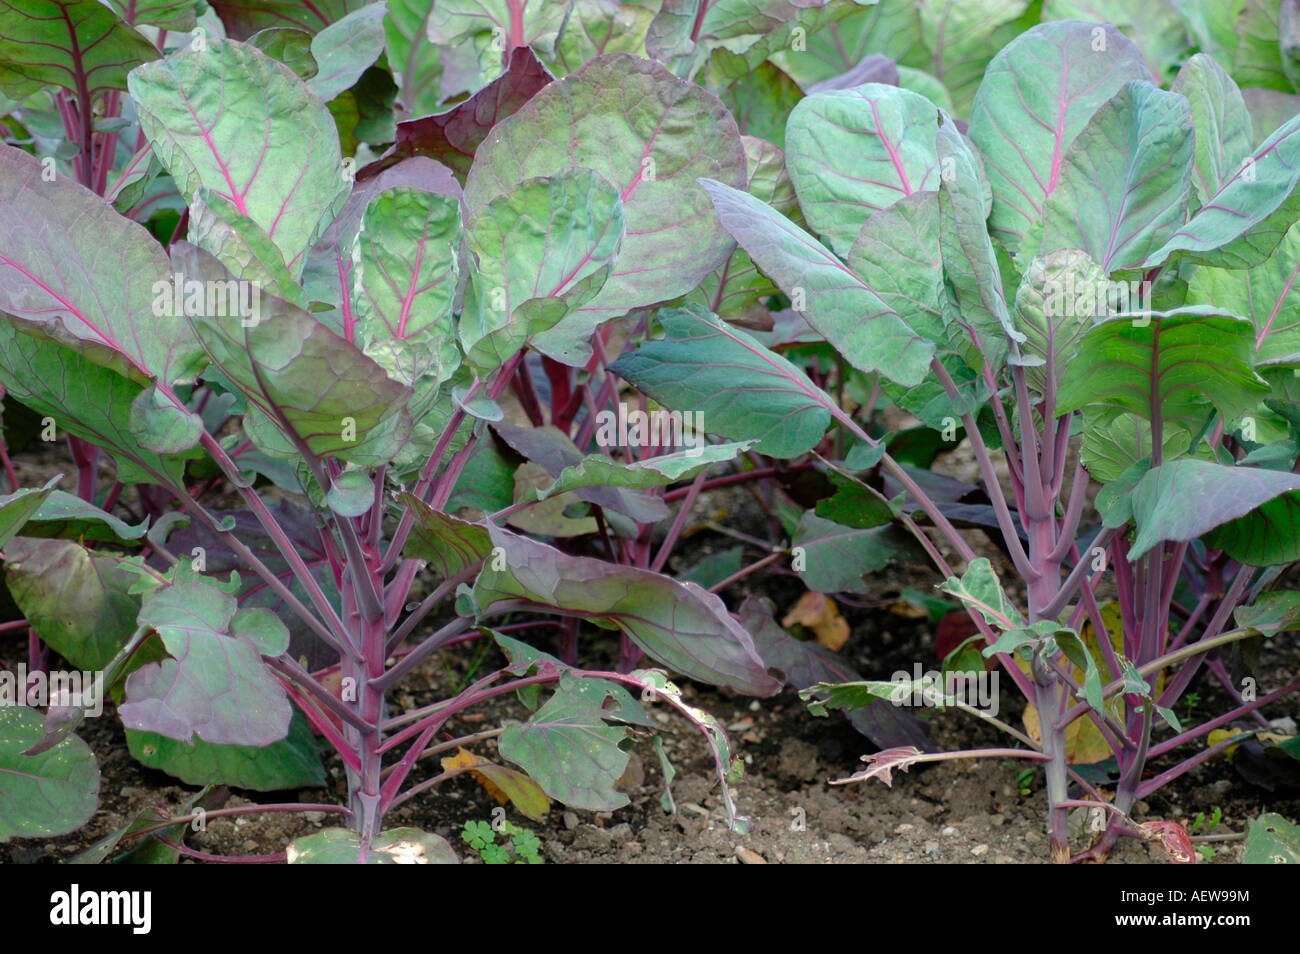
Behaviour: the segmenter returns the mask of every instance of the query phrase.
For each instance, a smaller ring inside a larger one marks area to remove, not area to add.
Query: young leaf
[[[413,511],[414,525],[403,552],[404,556],[427,560],[443,579],[450,579],[469,567],[486,559],[492,549],[486,528],[451,517],[434,510],[413,494],[403,493],[398,495],[399,502]]]
[[[765,273],[772,277],[808,320],[853,366],[865,372],[877,371],[903,385],[915,385],[928,372],[935,345],[915,334],[860,277],[809,234],[764,203],[723,183],[705,179],[700,184],[707,190],[723,224]]]
[[[359,244],[359,263],[353,273],[353,306],[351,322],[345,314],[344,335],[387,371],[393,380],[409,385],[429,374],[440,383],[450,378],[460,363],[452,316],[458,278],[458,256],[461,238],[460,205],[456,198],[410,188],[393,188],[379,194],[365,210]]]
[[[630,464],[621,464],[604,455],[585,455],[579,463],[565,467],[551,486],[538,491],[539,500],[577,488],[590,486],[625,487],[644,490],[663,486],[693,477],[701,471],[721,462],[732,460],[753,445],[754,440],[734,443],[693,447],[637,461]]]
[[[674,409],[695,410],[703,417],[709,431],[734,440],[756,440],[756,450],[773,457],[792,458],[807,452],[821,440],[830,422],[831,400],[788,360],[762,346],[745,332],[718,320],[695,304],[684,308],[663,310],[659,316],[668,337],[645,342],[637,351],[620,358],[609,368],[658,402]]]
[[[1008,599],[997,575],[988,559],[982,557],[971,561],[961,578],[952,577],[940,585],[939,589],[957,596],[967,607],[978,610],[988,623],[1001,630],[1016,630],[1022,626],[1021,616]]]
[[[329,25],[311,39],[311,54],[318,66],[318,71],[307,83],[308,88],[323,102],[327,102],[354,85],[364,71],[372,65],[384,50],[385,40],[383,21],[386,12],[384,4],[371,4],[358,9]]]
[[[485,371],[497,368],[533,338],[538,349],[560,361],[579,355],[588,347],[586,339],[593,327],[583,319],[574,324],[566,319],[577,307],[597,296],[619,258],[625,234],[625,208],[615,188],[590,169],[568,169],[550,177],[528,180],[474,212],[467,226],[467,243],[477,262],[459,326],[461,342],[472,364]]]
[[[1068,249],[1082,249],[1100,265],[1104,274],[1140,268],[1153,250],[1162,246],[1185,220],[1190,189],[1194,139],[1191,106],[1182,95],[1162,91],[1148,82],[1129,82],[1096,111],[1065,152],[1053,190],[1044,205],[1042,220],[1031,230],[1018,252],[1021,258]]]
[[[392,458],[406,441],[412,424],[408,412],[411,390],[390,379],[373,360],[304,311],[280,299],[262,295],[261,314],[256,322],[227,316],[202,313],[187,315],[216,369],[231,381],[277,432],[316,456],[334,456],[359,464],[381,464]],[[172,246],[178,271],[188,276],[207,276],[209,280],[222,280],[228,273],[218,260],[183,241]]]
[[[703,175],[740,187],[745,181],[745,155],[736,124],[717,97],[671,74],[656,63],[623,54],[609,54],[596,59],[539,92],[526,107],[498,124],[480,149],[466,182],[466,200],[473,214],[529,178],[552,175],[575,166],[590,168],[616,188],[626,209],[626,238],[616,266],[598,295],[575,313],[590,329],[629,310],[683,295],[722,263],[730,252],[717,220],[709,214],[708,196],[694,184]]]
[[[489,527],[493,545],[503,548],[506,567],[497,570],[490,561],[481,573],[473,589],[477,604],[484,607],[498,600],[524,599],[543,608],[552,608],[615,625],[650,656],[689,677],[752,695],[767,696],[779,691],[780,683],[767,674],[748,634],[737,624],[718,597],[689,583],[681,583],[650,572],[569,555],[495,527]]]
[[[796,570],[803,581],[810,589],[826,593],[841,592],[864,593],[869,588],[863,576],[881,570],[907,549],[911,538],[903,531],[891,524],[863,529],[844,526],[819,517],[811,510],[803,514],[793,536],[792,547],[802,550],[803,561],[796,561]]]
[[[1195,131],[1194,175],[1193,181],[1200,204],[1206,204],[1239,169],[1254,145],[1254,131],[1251,117],[1238,86],[1218,62],[1206,53],[1196,53],[1184,63],[1171,87],[1171,91],[1185,96],[1190,104]]]

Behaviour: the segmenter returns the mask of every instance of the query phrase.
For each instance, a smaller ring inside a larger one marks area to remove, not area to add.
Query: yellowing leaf
[[[488,761],[459,746],[456,755],[440,759],[444,771],[467,771],[500,803],[511,802],[520,812],[533,821],[540,821],[549,811],[551,800],[534,780],[522,772]]]
[[[839,651],[848,639],[850,631],[847,621],[841,616],[833,599],[820,592],[809,591],[805,593],[782,620],[782,625],[787,628],[796,623],[812,630],[817,641],[833,651]]]

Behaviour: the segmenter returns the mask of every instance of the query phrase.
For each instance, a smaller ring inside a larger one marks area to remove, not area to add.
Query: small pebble
[[[958,830],[952,826],[946,826],[941,830],[941,834],[947,836],[954,836],[958,834]]]
[[[903,834],[914,830],[915,826],[907,823],[901,823],[894,830],[896,834]]]
[[[980,844],[975,846],[971,849],[971,853],[976,856],[984,856],[988,851],[990,847],[986,844]]]
[[[571,811],[564,811],[562,818],[565,828],[571,831],[576,829],[579,823],[578,815]]]
[[[744,864],[767,864],[767,861],[758,853],[742,845],[737,845],[735,849],[735,853],[740,862]]]

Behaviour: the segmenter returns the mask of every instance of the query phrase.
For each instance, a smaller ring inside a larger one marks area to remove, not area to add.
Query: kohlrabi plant
[[[1300,550],[1295,528],[1300,510],[1294,273],[1300,260],[1300,116],[1274,128],[1257,128],[1235,83],[1210,56],[1196,54],[1162,90],[1138,47],[1112,26],[1063,20],[1031,28],[995,55],[973,95],[968,126],[918,92],[875,83],[814,93],[795,105],[785,130],[786,164],[806,227],[730,183],[704,180],[723,225],[815,331],[860,372],[877,376],[898,403],[935,429],[964,430],[990,502],[980,516],[945,495],[942,482],[906,466],[788,359],[697,305],[659,315],[662,336],[620,360],[614,370],[668,407],[704,409],[713,430],[731,440],[784,441],[803,453],[834,423],[852,440],[843,458],[826,464],[844,488],[835,509],[846,528],[905,529],[945,577],[942,590],[964,603],[981,634],[949,656],[949,666],[968,670],[969,651],[995,660],[1028,702],[1024,732],[941,687],[827,680],[805,692],[816,708],[850,708],[923,694],[981,715],[1011,736],[1010,747],[938,754],[897,746],[875,754],[853,779],[880,778],[923,761],[980,755],[1034,760],[1045,772],[1049,845],[1053,860],[1103,860],[1123,834],[1158,839],[1181,861],[1195,857],[1177,822],[1135,820],[1136,803],[1222,749],[1189,745],[1229,721],[1262,720],[1261,711],[1300,684],[1259,685],[1241,649],[1300,625],[1300,598],[1278,587]],[[1197,676],[1219,682],[1233,704],[1195,727],[1183,726],[1175,706]],[[960,528],[990,521],[999,529],[1015,585],[1009,589]],[[1085,741],[1114,759],[1113,796],[1074,768]],[[1068,843],[1067,817],[1076,807],[1091,811],[1093,844],[1075,852]]]
[[[745,629],[712,592],[661,574],[662,559],[646,559],[650,527],[668,513],[654,491],[736,458],[752,442],[697,443],[634,456],[593,453],[595,411],[575,442],[530,426],[526,400],[539,373],[554,381],[556,404],[589,398],[587,374],[603,371],[609,322],[691,292],[735,251],[698,180],[746,186],[746,144],[721,100],[656,63],[618,52],[570,63],[558,81],[513,32],[468,100],[407,125],[385,156],[357,167],[365,142],[341,150],[339,116],[357,108],[365,75],[384,47],[383,5],[365,6],[314,34],[252,30],[241,20],[227,24],[247,40],[222,38],[220,20],[130,23],[97,2],[54,2],[68,17],[39,19],[0,5],[2,28],[57,63],[4,63],[0,89],[12,97],[54,94],[71,147],[47,151],[37,139],[0,148],[0,381],[13,397],[77,440],[80,496],[49,486],[17,490],[0,501],[6,580],[28,623],[66,661],[102,678],[102,686],[0,708],[0,838],[69,832],[95,811],[98,767],[73,730],[112,696],[136,758],[189,782],[275,790],[323,783],[313,730],[339,755],[347,775],[346,805],[258,804],[247,811],[331,811],[341,825],[295,841],[280,855],[292,862],[455,861],[453,846],[434,833],[384,827],[391,810],[461,772],[488,779],[532,819],[553,800],[596,811],[620,808],[630,738],[656,734],[646,704],[664,702],[707,737],[732,825],[744,830],[727,786],[738,767],[717,721],[686,702],[662,669],[636,668],[640,654],[685,677],[760,697],[780,690]],[[495,641],[506,661],[444,699],[402,712],[392,692],[431,655],[472,639]],[[513,638],[549,615],[621,632],[629,648],[620,671],[581,669]],[[629,532],[634,559],[618,562],[565,552],[547,543],[586,519],[599,534]],[[461,712],[515,694],[533,711],[527,722],[457,733]],[[131,220],[151,193],[174,191],[179,215],[165,235]],[[112,514],[125,486],[149,502],[136,524]],[[180,816],[126,829],[122,845],[187,819]],[[521,476],[506,458],[510,447],[538,465]],[[492,741],[507,766],[471,751]],[[452,751],[439,772],[422,771],[431,755]],[[402,76],[402,95],[414,96],[416,77]],[[111,463],[111,491],[95,489]]]

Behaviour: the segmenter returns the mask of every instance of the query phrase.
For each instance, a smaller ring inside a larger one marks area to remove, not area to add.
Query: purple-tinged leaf
[[[407,188],[459,199],[462,189],[448,168],[427,158],[415,158],[400,161],[370,177],[360,173],[350,195],[336,218],[331,222],[309,256],[303,279],[304,285],[313,301],[324,301],[337,307],[339,313],[325,318],[339,334],[356,319],[352,311],[354,252],[364,217],[370,203],[385,191],[398,188]]]
[[[337,129],[328,110],[290,69],[248,44],[212,39],[202,51],[190,48],[133,71],[128,84],[144,131],[183,194],[191,200],[203,185],[231,201],[238,212],[255,221],[274,241],[292,275],[301,276],[307,253],[347,196],[349,184],[343,173]]]
[[[118,544],[138,543],[149,530],[149,518],[137,525],[131,525],[74,494],[58,490],[50,490],[35,513],[31,515],[23,531],[25,536],[54,537],[84,541],[108,541]],[[46,487],[52,487],[53,481]]]
[[[1000,266],[985,223],[989,209],[989,187],[979,157],[947,117],[936,134],[938,153],[946,171],[940,187],[940,243],[945,273],[956,309],[944,302],[944,317],[951,327],[949,334],[974,367],[990,362],[996,367],[1008,350],[1016,357],[1025,338],[1010,318]]]
[[[659,312],[667,338],[645,342],[637,351],[623,356],[609,368],[663,405],[685,413],[693,411],[702,417],[708,431],[735,440],[757,440],[756,450],[770,456],[789,459],[804,454],[822,439],[830,422],[831,398],[814,385],[800,369],[744,332],[719,320],[696,305]]]
[[[216,369],[230,380],[275,429],[302,451],[321,457],[331,456],[361,464],[380,464],[392,459],[410,436],[410,389],[389,378],[381,367],[347,340],[335,334],[308,313],[280,299],[263,294],[258,320],[200,313],[187,315]],[[211,255],[182,241],[172,247],[178,273],[214,282],[228,279],[228,271]]]
[[[127,679],[127,701],[118,708],[125,726],[188,742],[196,735],[210,743],[263,747],[286,737],[293,709],[284,690],[260,659],[258,647],[249,638],[232,634],[232,623],[239,607],[234,597],[204,583],[180,583],[159,590],[144,599],[138,618],[139,625],[155,628],[172,657],[134,671]]]
[[[928,56],[923,60],[908,58],[907,64],[929,70],[950,94],[957,114],[966,116],[991,59],[1024,29],[1023,16],[1032,5],[1028,0],[918,0],[921,42]]]
[[[1278,128],[1300,112],[1300,95],[1280,92],[1273,90],[1246,87],[1241,89],[1241,95],[1253,120],[1253,146],[1258,147]]]
[[[608,53],[629,53],[641,56],[645,50],[646,35],[660,5],[656,0],[571,0],[565,26],[556,39],[554,51],[543,51],[546,64],[558,76],[566,75],[597,56]]]
[[[1104,274],[1140,268],[1153,250],[1162,246],[1185,221],[1190,190],[1194,140],[1191,105],[1181,94],[1164,92],[1147,82],[1130,82],[1099,108],[1066,150],[1055,189],[1045,203],[1041,220],[1027,234],[1018,252],[1021,259],[1066,249],[1082,249],[1101,265]]]
[[[1170,89],[1186,97],[1190,103],[1195,131],[1195,172],[1193,181],[1200,204],[1209,201],[1237,171],[1255,144],[1252,120],[1238,85],[1212,57],[1200,52],[1186,61]]]
[[[41,163],[18,149],[0,144],[0,235],[6,236],[0,252],[0,309],[21,320],[22,324],[83,354],[88,359],[143,383],[155,377],[167,384],[192,378],[201,354],[196,339],[186,331],[184,317],[171,311],[170,270],[164,250],[143,227],[119,215],[102,199],[63,175],[46,182]]]
[[[539,92],[527,105],[499,124],[480,148],[466,183],[466,200],[473,214],[528,179],[582,166],[592,169],[618,190],[626,211],[626,237],[617,264],[598,295],[571,316],[592,329],[635,308],[683,296],[725,260],[731,249],[703,191],[695,182],[707,175],[738,187],[746,180],[744,151],[735,122],[717,97],[669,73],[658,64],[623,54],[609,54],[596,59]]]
[[[110,450],[117,463],[116,478],[124,483],[157,483],[178,486],[183,482],[183,461],[174,457],[167,458],[140,447],[130,430],[131,405],[144,391],[140,385],[107,367],[89,362],[85,356],[54,342],[18,331],[19,322],[0,314],[0,383],[4,384],[7,393],[31,409],[56,420],[60,429]]]
[[[1128,81],[1150,79],[1139,49],[1116,29],[1072,20],[1037,25],[1008,44],[990,63],[972,105],[969,135],[982,153],[993,196],[989,228],[1011,252],[1016,252],[1026,231],[1041,217],[1046,200],[1057,187],[1065,152],[1096,110]]]
[[[308,4],[296,0],[213,0],[209,4],[225,26],[229,37],[244,40],[260,30],[272,27],[290,27],[300,29],[314,35],[329,25],[340,20],[348,14],[371,4],[375,0],[314,0]]]
[[[1043,21],[1076,20],[1115,26],[1133,41],[1143,54],[1151,76],[1163,85],[1186,58],[1191,45],[1180,12],[1181,0],[1156,0],[1137,6],[1123,0],[1044,0],[1041,17]]]
[[[294,839],[287,847],[287,864],[458,864],[459,860],[450,844],[442,836],[407,827],[387,830],[373,837],[367,852],[362,850],[357,832],[342,828],[329,828],[315,834]]]
[[[892,787],[892,771],[897,770],[906,772],[910,766],[919,760],[923,753],[914,746],[901,746],[862,756],[862,760],[869,766],[844,779],[832,781],[831,784],[844,784],[877,778],[888,787]]]
[[[920,95],[894,87],[874,83],[850,89],[840,89],[808,96],[794,108],[787,123],[787,166],[805,217],[812,229],[827,238],[837,253],[845,254],[870,215],[914,193],[936,189],[941,178],[935,144],[938,114],[933,104]]]
[[[504,441],[524,457],[538,464],[553,478],[560,478],[567,469],[580,465],[585,458],[565,433],[551,426],[530,428],[498,424],[493,427]],[[574,492],[581,499],[624,515],[642,524],[656,523],[670,515],[667,507],[659,498],[634,489],[621,486],[582,486]],[[548,480],[545,485],[554,486]]]
[[[1257,565],[1292,562],[1300,555],[1300,541],[1295,532],[1300,526],[1300,475],[1279,471],[1229,465],[1189,458],[1167,462],[1145,473],[1131,493],[1132,519],[1138,529],[1128,554],[1131,563],[1162,541],[1189,541],[1208,535],[1206,544],[1227,550],[1234,558]],[[1268,507],[1275,500],[1279,506]]]
[[[49,837],[76,830],[89,821],[97,809],[100,784],[100,771],[93,753],[87,744],[75,736],[68,736],[52,748],[37,755],[22,754],[46,738],[43,714],[35,709],[14,705],[11,700],[0,707],[0,844],[13,837],[34,838]]]
[[[305,309],[310,304],[307,297],[284,263],[283,256],[265,230],[249,217],[239,212],[234,203],[219,193],[204,186],[199,188],[189,205],[188,241],[219,258],[233,276],[264,293],[286,300]]]
[[[808,88],[808,94],[815,94],[838,90],[847,90],[866,84],[881,84],[889,86],[898,86],[900,77],[898,67],[894,60],[880,53],[873,53],[866,56],[853,67],[845,72],[834,77],[817,83]]]
[[[153,26],[176,31],[187,31],[195,26],[196,21],[194,0],[102,0],[111,8],[127,23],[132,26]]]
[[[763,328],[770,326],[771,318],[764,302],[781,291],[774,282],[758,270],[749,254],[742,248],[736,247],[723,265],[704,279],[696,289],[687,296],[687,301],[698,302],[725,320],[737,320],[748,327]],[[746,191],[801,226],[803,222],[796,194],[786,171],[784,153],[770,142],[747,135],[742,137],[746,151],[749,178]]]
[[[119,21],[113,12],[95,0],[0,0],[0,93],[21,101],[47,85],[61,86],[80,97],[84,92],[93,102],[106,91],[126,89],[127,74],[134,66],[157,58],[158,52],[145,38]],[[89,110],[91,103],[80,103],[80,109]]]
[[[864,372],[876,371],[902,384],[915,385],[927,374],[935,345],[916,335],[880,298],[872,288],[813,237],[760,200],[722,183],[706,179],[700,181],[712,198],[720,220],[762,270],[771,277],[792,300],[805,302],[800,313],[855,367]]]
[[[1183,260],[1215,266],[1248,268],[1261,263],[1272,254],[1300,213],[1300,115],[1296,115],[1272,134],[1244,160],[1217,192],[1207,198],[1200,210],[1143,263],[1147,267],[1163,264],[1171,255],[1181,252]]]
[[[540,610],[552,608],[617,627],[651,657],[686,676],[751,695],[768,696],[780,691],[780,683],[768,674],[754,650],[752,640],[717,596],[689,583],[681,583],[645,570],[611,565],[591,558],[575,557],[495,527],[490,527],[492,544],[503,549],[505,568],[495,569],[492,561],[482,570],[473,592],[480,607],[501,600],[521,599],[536,604]]]
[[[1042,395],[1054,393],[1078,351],[1080,339],[1093,327],[1096,318],[1142,306],[1140,301],[1107,302],[1107,272],[1091,257],[1079,248],[1064,248],[1058,251],[1036,256],[1028,263],[1015,300],[1015,324],[1024,336],[1022,354],[1038,362],[1025,368],[1026,380],[1035,393]],[[1118,285],[1127,292],[1129,286]]]
[[[866,528],[844,526],[822,518],[810,510],[803,514],[793,535],[792,546],[797,553],[795,563],[797,573],[809,589],[825,593],[845,592],[856,593],[866,592],[872,587],[863,579],[866,574],[877,572],[899,557],[912,552],[911,537],[905,532],[891,524]]]
[[[38,512],[50,496],[59,477],[55,476],[44,487],[20,489],[0,497],[0,548],[9,543]]]
[[[401,159],[414,156],[427,156],[451,168],[463,183],[480,145],[497,124],[514,113],[554,79],[530,48],[522,47],[512,51],[509,65],[502,75],[466,100],[443,112],[399,123],[395,143],[382,157],[361,170],[358,179],[368,178]]]

